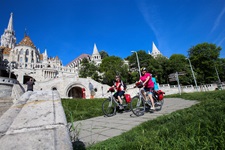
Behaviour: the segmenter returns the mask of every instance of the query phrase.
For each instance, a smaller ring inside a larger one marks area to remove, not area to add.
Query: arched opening
[[[69,91],[68,93],[68,97],[77,98],[82,98],[82,93],[83,95],[82,88],[77,86],[76,87],[72,87]]]
[[[25,84],[31,79],[29,78],[33,78],[33,77],[26,75],[24,75],[23,78],[23,84]],[[36,81],[35,78],[34,81]]]
[[[57,88],[55,87],[53,87],[52,90],[57,90]]]

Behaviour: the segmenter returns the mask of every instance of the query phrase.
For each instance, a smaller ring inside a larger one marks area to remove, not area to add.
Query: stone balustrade
[[[18,149],[29,150],[33,149],[64,150],[72,150],[72,146],[67,126],[67,123],[63,108],[61,103],[61,99],[58,92],[49,90],[50,91],[45,91],[25,92],[16,103],[15,103],[1,116],[0,121],[0,150],[9,150]]]

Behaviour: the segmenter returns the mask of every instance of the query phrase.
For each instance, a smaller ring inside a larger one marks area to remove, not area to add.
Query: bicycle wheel
[[[144,100],[141,96],[141,98],[138,96],[136,96],[132,98],[131,103],[130,102],[132,112],[137,116],[145,115],[144,114],[145,110],[144,106],[145,107],[143,103]]]
[[[116,113],[116,104],[109,98],[107,99],[104,101],[103,100],[102,106],[102,110],[105,115],[109,117],[114,116]]]
[[[164,101],[165,100],[162,100],[154,99],[155,103],[155,109],[156,111],[160,111],[162,108]]]

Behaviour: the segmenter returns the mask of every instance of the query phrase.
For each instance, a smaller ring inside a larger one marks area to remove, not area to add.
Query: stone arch
[[[81,90],[86,88],[81,84],[75,83],[73,83],[71,84],[67,87],[66,94],[67,97],[78,98],[83,98],[83,90]]]
[[[54,90],[57,90],[57,87],[53,87],[50,89]]]

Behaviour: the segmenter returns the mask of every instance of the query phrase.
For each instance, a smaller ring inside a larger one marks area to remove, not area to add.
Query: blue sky
[[[43,53],[46,48],[50,57],[59,56],[64,66],[83,53],[92,54],[95,42],[99,51],[104,50],[109,54],[125,58],[130,55],[132,50],[136,51],[141,50],[151,51],[153,41],[164,56],[169,57],[173,54],[182,54],[188,56],[187,50],[197,44],[205,42],[212,43],[222,47],[220,57],[225,58],[225,0],[20,0],[0,0],[0,35],[2,35],[8,24],[10,13],[13,12],[14,16],[14,30],[16,31],[17,43],[21,41],[24,36],[25,27],[28,34],[35,45]]]

